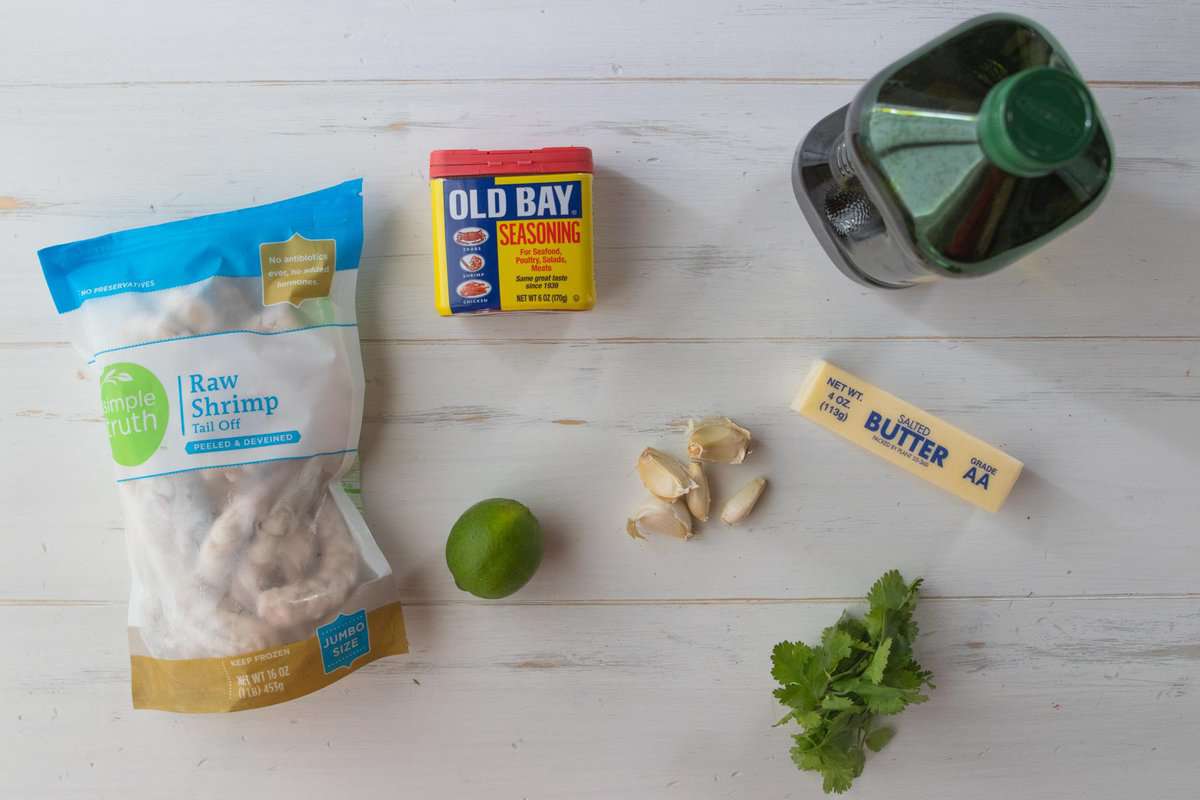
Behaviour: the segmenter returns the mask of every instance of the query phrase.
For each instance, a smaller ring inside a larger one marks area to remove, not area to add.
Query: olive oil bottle
[[[793,166],[793,185],[800,205],[829,255],[847,275],[865,284],[897,289],[943,277],[975,277],[1001,269],[1081,221],[1099,205],[1111,180],[1114,156],[1111,140],[1094,99],[1065,52],[1049,33],[1032,21],[1004,13],[975,18],[888,67],[864,86],[851,103],[822,120],[798,147]]]

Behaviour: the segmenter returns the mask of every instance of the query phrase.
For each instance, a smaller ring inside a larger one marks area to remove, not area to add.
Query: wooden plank
[[[768,672],[768,651],[779,639],[813,638],[886,567],[928,577],[919,653],[939,678],[933,701],[901,717],[899,737],[870,763],[855,798],[1193,798],[1199,775],[1191,745],[1200,618],[1195,545],[1200,271],[1195,270],[1197,63],[1200,6],[1156,0],[1009,5],[1054,29],[1094,84],[1120,153],[1116,186],[1096,218],[1026,262],[989,279],[888,295],[851,285],[827,263],[789,194],[787,163],[798,138],[884,64],[963,18],[995,7],[928,0],[843,5],[805,1],[505,4],[460,0],[319,7],[276,0],[106,4],[12,0],[0,14],[0,232],[7,303],[0,319],[0,502],[9,512],[0,577],[0,616],[11,645],[0,651],[0,795],[27,798],[378,796],[481,798],[819,797],[819,783],[791,767]],[[234,719],[131,712],[127,679],[124,536],[94,392],[39,279],[34,250],[51,243],[289,196],[356,175],[367,177],[368,229],[361,309],[369,385],[363,441],[368,515],[403,588],[413,654],[379,663],[316,696]],[[596,149],[600,307],[590,314],[440,321],[432,311],[425,158],[432,148],[571,144]],[[829,357],[1024,458],[1029,469],[1001,515],[974,511],[814,428],[785,407],[814,357]],[[621,522],[640,493],[631,460],[646,443],[679,450],[685,416],[725,411],[754,429],[763,443],[746,466],[713,472],[718,496],[760,472],[773,481],[761,507],[743,529],[708,528],[690,543],[628,541]],[[548,530],[547,560],[533,583],[512,599],[485,605],[454,590],[441,557],[446,530],[461,508],[486,495],[516,495],[534,507]]]
[[[0,341],[64,340],[69,334],[55,319],[33,253],[46,244],[286,197],[357,175],[366,175],[367,236],[362,314],[366,338],[540,338],[837,336],[1196,335],[1200,271],[1191,269],[1200,186],[1191,132],[1200,121],[1196,92],[1156,89],[1100,89],[1121,157],[1116,185],[1096,217],[1017,266],[985,279],[896,292],[873,291],[852,283],[833,267],[803,220],[788,183],[790,155],[805,127],[852,96],[851,87],[707,84],[559,85],[422,85],[216,86],[0,90],[0,120],[19,159],[11,159],[0,182],[0,233],[12,257],[0,264],[12,305],[0,321]],[[431,148],[524,145],[586,143],[597,151],[598,309],[573,316],[518,315],[471,321],[438,319],[434,310],[425,164]],[[512,108],[538,109],[534,115],[513,115]]]
[[[369,521],[396,571],[406,600],[463,600],[445,569],[442,552],[446,532],[462,509],[485,496],[512,496],[527,502],[543,520],[549,540],[546,564],[519,598],[532,601],[628,598],[847,596],[888,566],[925,572],[940,592],[955,595],[1178,593],[1195,591],[1200,431],[1194,423],[1200,400],[1200,339],[1149,341],[1094,340],[641,342],[565,345],[547,343],[371,344],[364,349],[368,382],[364,491]],[[10,454],[0,469],[0,499],[17,531],[0,566],[1,596],[115,601],[127,595],[119,512],[90,383],[67,348],[11,347],[4,352],[8,387],[0,399],[0,425]],[[978,511],[828,434],[787,409],[812,359],[826,357],[1023,459],[1027,470],[1000,514]],[[716,412],[729,414],[753,430],[762,444],[744,467],[713,470],[714,492],[724,498],[754,475],[768,475],[772,485],[755,515],[738,530],[711,524],[693,541],[632,542],[621,529],[642,491],[631,466],[643,446],[658,445],[682,454],[684,419]]]
[[[863,78],[969,17],[997,10],[994,4],[972,0],[948,6],[935,0],[854,4],[796,0],[753,0],[741,3],[619,0],[602,4],[571,0],[549,3],[496,3],[483,0],[355,3],[351,6],[217,0],[201,5],[181,1],[108,4],[15,0],[7,3],[0,33],[0,74],[6,82],[67,83],[158,81],[392,79],[598,78],[660,76]],[[1009,0],[1004,10],[1032,16],[1055,32],[1087,75],[1098,80],[1197,80],[1194,43],[1200,34],[1200,17],[1195,4],[1149,0],[1130,6],[1091,0],[1049,4],[1028,0]]]
[[[138,795],[175,798],[339,796],[349,787],[362,796],[492,798],[819,797],[819,782],[790,763],[788,731],[770,727],[781,713],[771,694],[769,650],[779,639],[812,639],[841,612],[841,603],[574,606],[425,606],[406,609],[414,653],[377,663],[315,696],[234,718],[130,711],[123,607],[0,607],[0,618],[14,647],[0,649],[0,696],[6,715],[0,730],[0,769],[11,797],[102,800]],[[898,734],[885,751],[871,757],[853,796],[866,800],[936,795],[973,800],[1001,798],[1119,800],[1132,797],[1178,800],[1193,797],[1197,772],[1191,738],[1183,734],[1200,711],[1195,679],[1200,605],[1192,599],[1144,600],[925,601],[918,613],[924,631],[917,653],[938,679],[930,701],[896,718]]]

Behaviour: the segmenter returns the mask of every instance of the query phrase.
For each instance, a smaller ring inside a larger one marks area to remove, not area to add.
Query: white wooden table
[[[938,677],[932,701],[902,716],[896,741],[869,762],[857,798],[1191,798],[1197,795],[1200,668],[1200,233],[1199,5],[1162,0],[1007,3],[1055,30],[1093,84],[1120,154],[1115,187],[1095,218],[1026,262],[984,280],[885,294],[851,284],[826,260],[792,200],[787,166],[797,139],[880,67],[990,3],[785,1],[298,3],[293,0],[105,3],[11,0],[0,11],[0,217],[5,312],[0,319],[3,551],[0,568],[0,795],[13,798],[217,798],[315,796],[434,798],[819,797],[818,780],[793,769],[767,669],[776,640],[813,637],[888,567],[927,577],[919,655]],[[367,514],[402,586],[413,649],[298,702],[245,714],[187,717],[130,710],[124,614],[129,574],[93,384],[54,315],[33,252],[46,244],[290,196],[356,176],[365,176],[368,226],[360,303],[369,391],[363,440]],[[596,153],[599,306],[591,314],[442,320],[433,311],[426,163],[431,148],[589,144]],[[786,408],[808,364],[824,355],[1014,453],[1028,468],[1002,514],[977,512],[821,431]],[[744,530],[711,526],[691,542],[628,540],[621,527],[640,491],[631,463],[645,444],[678,446],[686,416],[729,413],[762,438],[752,469],[773,479],[768,496]],[[454,589],[441,555],[448,526],[471,501],[495,495],[519,497],[537,511],[550,537],[546,562],[530,586],[508,601],[479,603]]]

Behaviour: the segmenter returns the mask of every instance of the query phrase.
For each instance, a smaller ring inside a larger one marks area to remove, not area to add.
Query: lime
[[[454,524],[446,543],[446,563],[458,587],[480,598],[493,599],[503,598],[519,590],[535,573],[542,559],[542,534],[538,521],[526,506],[514,500],[497,498],[482,501],[468,508]]]

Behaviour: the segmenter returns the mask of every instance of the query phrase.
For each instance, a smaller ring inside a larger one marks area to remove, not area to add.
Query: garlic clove
[[[726,502],[721,513],[721,520],[728,525],[734,525],[745,519],[751,512],[765,489],[767,479],[760,477],[743,486],[735,495]]]
[[[691,514],[698,520],[703,522],[708,521],[710,512],[711,498],[708,481],[701,464],[693,461],[688,466],[688,472],[696,485],[686,496],[686,504]]]
[[[683,500],[666,501],[656,497],[649,497],[627,522],[626,532],[634,539],[644,539],[649,535],[663,535],[686,540],[692,536],[692,519]]]
[[[726,417],[712,417],[697,421],[689,421],[688,453],[690,458],[696,461],[715,463],[741,464],[751,449],[752,434]]]
[[[654,495],[665,500],[672,500],[682,496],[695,487],[695,483],[682,463],[668,454],[653,448],[646,448],[639,458],[637,465],[638,474],[646,488]]]

